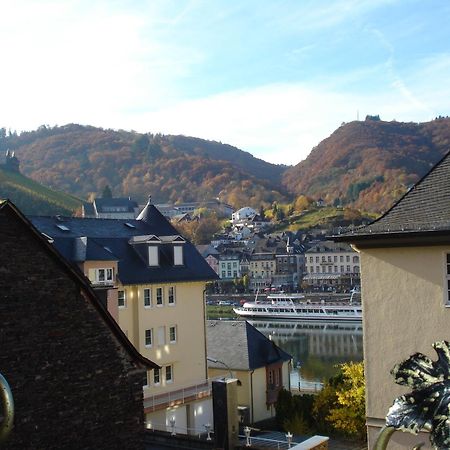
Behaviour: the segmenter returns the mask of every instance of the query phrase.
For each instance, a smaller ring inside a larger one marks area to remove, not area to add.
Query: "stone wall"
[[[15,425],[4,449],[143,449],[144,423],[142,400],[142,391],[145,369],[138,367],[113,334],[109,326],[96,310],[77,280],[45,247],[9,207],[2,207],[0,213],[0,370],[9,382],[15,401]]]

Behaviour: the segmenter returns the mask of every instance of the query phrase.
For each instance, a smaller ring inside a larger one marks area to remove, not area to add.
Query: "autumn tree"
[[[216,214],[214,212],[195,220],[186,222],[172,223],[182,235],[196,245],[209,243],[211,240],[213,235],[221,229],[221,222],[217,218]]]
[[[363,439],[365,438],[365,391],[364,368],[362,362],[355,363],[352,362],[339,365],[339,373],[334,377],[329,380],[315,398],[312,410],[312,414],[315,420],[319,431],[326,433],[334,430],[341,433]]]
[[[335,405],[330,411],[326,420],[332,424],[335,429],[343,432],[348,435],[363,438],[365,437],[365,390],[364,367],[362,362],[356,363],[349,363],[341,364],[340,367],[343,378],[342,384],[337,388],[336,393],[337,400]]]
[[[308,208],[311,202],[311,201],[308,197],[304,195],[301,195],[297,197],[294,202],[293,207],[295,211],[300,212]]]
[[[353,221],[356,220],[361,219],[361,214],[358,210],[350,208],[345,208],[344,212],[343,217],[345,220]]]

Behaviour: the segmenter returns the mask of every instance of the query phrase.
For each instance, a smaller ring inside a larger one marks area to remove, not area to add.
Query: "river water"
[[[316,386],[319,387],[321,382],[325,381],[337,373],[336,364],[353,361],[358,362],[363,360],[363,335],[361,322],[341,322],[337,323],[306,321],[289,321],[249,320],[249,322],[286,352],[292,355],[293,361],[291,376],[291,386],[294,387],[299,385],[303,388],[312,389]]]

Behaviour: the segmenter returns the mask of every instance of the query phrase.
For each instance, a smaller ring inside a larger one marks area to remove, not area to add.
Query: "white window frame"
[[[183,256],[183,245],[174,245],[173,249],[174,255],[174,266],[180,266],[184,265]]]
[[[151,288],[144,288],[143,291],[143,298],[144,308],[148,308],[147,309],[152,307],[152,292]],[[148,299],[149,300],[148,304],[146,304],[146,300]],[[147,292],[149,294],[148,297],[146,296]]]
[[[177,326],[175,325],[169,327],[169,343],[172,344],[176,343],[177,341]],[[172,339],[172,334],[173,334],[173,338]],[[172,332],[173,330],[173,333]]]
[[[169,286],[168,289],[168,305],[171,306],[175,305],[176,301],[176,291],[175,286]]]
[[[163,287],[157,287],[156,290],[156,306],[159,307],[163,307],[164,305],[164,291]]]
[[[146,384],[142,387],[145,389],[149,388],[151,384],[151,374],[150,370],[147,370],[146,373]]]
[[[95,271],[95,283],[98,284],[113,284],[114,280],[114,272],[113,268],[109,267],[105,267],[107,268],[96,268]]]
[[[159,246],[157,245],[149,245],[148,248],[148,261],[149,267],[159,267]]]
[[[153,368],[153,383],[155,386],[159,386],[161,382],[161,371],[159,368],[155,368],[154,370]]]
[[[165,367],[165,379],[167,384],[169,384],[173,383],[174,379],[173,372],[173,365],[168,365],[166,366]],[[170,373],[170,377],[166,376],[168,375],[168,370]]]
[[[106,280],[106,269],[102,268],[98,268],[97,270],[96,268],[96,281],[100,283],[104,283]]]
[[[144,333],[144,344],[146,348],[150,348],[153,347],[153,330],[152,328],[150,329],[146,329]]]
[[[118,290],[118,307],[119,309],[123,309],[127,307],[126,292],[125,290]],[[120,303],[121,299],[120,293],[123,293],[123,299],[122,297],[123,302],[122,306]]]

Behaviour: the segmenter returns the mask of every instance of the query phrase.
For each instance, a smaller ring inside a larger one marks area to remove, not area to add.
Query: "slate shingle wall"
[[[136,367],[93,306],[80,292],[79,286],[62,268],[56,259],[50,256],[22,222],[3,208],[0,213],[0,371],[10,383],[16,407],[15,427],[5,449],[143,449],[143,432],[142,384],[145,371]]]

